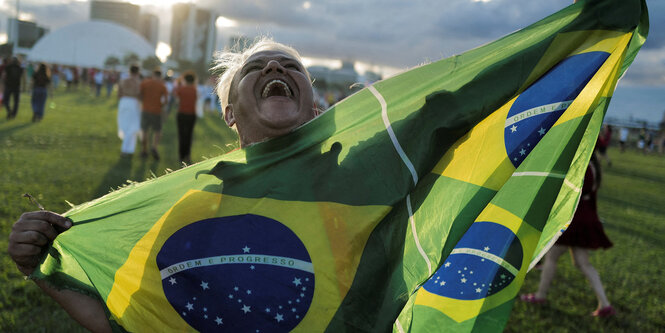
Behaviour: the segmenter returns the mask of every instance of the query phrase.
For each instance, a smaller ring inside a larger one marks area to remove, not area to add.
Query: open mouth
[[[262,93],[262,97],[264,98],[276,96],[287,97],[291,97],[292,95],[291,89],[288,86],[284,81],[278,79],[274,79],[267,84],[264,88]]]

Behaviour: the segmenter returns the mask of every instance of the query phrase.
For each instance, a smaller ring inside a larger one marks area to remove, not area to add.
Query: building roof
[[[141,36],[129,28],[107,21],[89,21],[87,22],[75,23],[58,29],[42,37],[34,46],[27,56],[28,60],[74,66],[103,68],[105,60],[112,55],[117,57],[121,60],[127,54],[132,52],[138,55],[141,59],[151,56],[155,56],[155,49]]]

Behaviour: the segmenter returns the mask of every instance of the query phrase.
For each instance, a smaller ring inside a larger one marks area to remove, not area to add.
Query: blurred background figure
[[[569,226],[545,256],[545,261],[543,266],[538,289],[536,293],[526,294],[521,295],[520,299],[528,303],[541,304],[546,302],[547,292],[555,275],[559,257],[569,248],[571,252],[574,265],[583,272],[595,292],[598,302],[598,308],[590,314],[597,317],[606,317],[614,315],[616,311],[609,302],[598,273],[589,260],[589,250],[601,248],[607,249],[613,245],[605,233],[597,212],[597,193],[601,178],[600,164],[594,152],[585,174],[581,197],[577,209]]]
[[[95,96],[99,98],[101,94],[101,90],[104,82],[104,71],[100,70],[96,70],[93,77],[94,84],[95,90]]]
[[[626,151],[625,150],[628,138],[629,133],[629,129],[626,127],[621,127],[620,130],[619,134],[620,136],[620,150],[622,153]]]
[[[596,146],[598,150],[599,156],[600,159],[604,159],[607,163],[608,167],[611,167],[612,161],[607,153],[607,149],[609,146],[611,141],[612,133],[612,126],[608,124],[604,124],[600,132],[597,142]]]
[[[150,145],[150,152],[155,160],[159,160],[160,156],[157,149],[160,141],[161,136],[163,109],[167,101],[168,93],[165,85],[161,78],[161,70],[158,68],[153,71],[152,77],[144,79],[140,85],[140,93],[142,104],[141,122],[142,138],[142,148],[141,157],[145,159],[148,155],[148,148]]]
[[[113,71],[114,70],[104,71],[104,83],[106,87],[106,93],[107,97],[110,97],[113,90],[113,88],[117,81],[118,77],[118,76],[117,72]]]
[[[141,126],[141,111],[139,101],[140,88],[139,67],[133,64],[130,68],[129,76],[121,81],[118,86],[118,96],[119,100],[118,107],[118,116],[117,120],[118,126],[118,136],[122,139],[121,152],[121,157],[127,157],[132,156],[135,150],[136,142]]]
[[[181,163],[191,164],[191,147],[193,134],[193,130],[196,120],[197,88],[195,83],[196,81],[196,77],[192,71],[185,72],[184,78],[185,84],[178,86],[175,90],[175,95],[179,101],[178,111],[176,120],[177,122],[179,149],[179,155]]]
[[[48,93],[48,86],[51,81],[50,69],[44,63],[40,63],[37,70],[32,77],[32,89],[31,104],[33,113],[32,122],[36,122],[41,121],[44,115],[44,111]]]
[[[21,84],[21,79],[23,75],[23,69],[18,58],[13,56],[3,71],[4,83],[3,104],[5,105],[7,112],[7,120],[15,118],[18,110],[19,104]]]

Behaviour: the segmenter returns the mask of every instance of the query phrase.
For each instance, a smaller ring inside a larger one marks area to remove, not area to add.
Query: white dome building
[[[28,60],[58,64],[85,67],[103,68],[105,60],[112,55],[122,60],[127,53],[135,53],[142,59],[151,56],[155,56],[155,49],[141,36],[129,28],[107,21],[89,21],[87,22],[75,23],[58,29],[42,37],[34,46],[27,55]]]

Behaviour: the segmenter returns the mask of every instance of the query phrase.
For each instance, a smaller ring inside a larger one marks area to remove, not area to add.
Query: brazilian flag
[[[66,212],[75,225],[56,239],[33,278],[45,279],[56,287],[73,289],[96,297],[105,304],[109,320],[116,331],[361,332],[502,331],[526,273],[570,222],[579,199],[582,180],[613,90],[646,38],[649,22],[645,0],[583,0],[526,28],[469,52],[422,66],[363,89],[290,134],[223,155],[145,182],[131,185]]]

